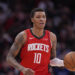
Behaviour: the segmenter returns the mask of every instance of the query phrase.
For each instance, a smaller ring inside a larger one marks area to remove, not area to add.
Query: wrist
[[[22,65],[19,69],[20,72],[21,70],[21,72],[25,69]]]

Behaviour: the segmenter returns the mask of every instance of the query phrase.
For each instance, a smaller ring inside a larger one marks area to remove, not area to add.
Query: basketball
[[[64,67],[70,71],[75,71],[75,52],[72,51],[72,52],[67,53],[64,57]]]

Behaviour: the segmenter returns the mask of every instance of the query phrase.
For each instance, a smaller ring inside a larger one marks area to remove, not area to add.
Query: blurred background
[[[61,59],[63,59],[65,54],[71,51],[75,51],[75,4],[74,0],[0,0],[0,75],[18,75],[19,72],[15,69],[11,67],[7,64],[6,60],[5,60],[10,47],[12,44],[14,40],[16,35],[21,31],[25,29],[33,27],[32,26],[32,24],[30,20],[30,13],[32,9],[37,7],[45,9],[47,14],[47,23],[45,29],[47,29],[53,32],[57,35],[57,42],[58,40],[57,47],[57,57]],[[67,69],[63,68],[59,68],[55,67],[54,69],[53,67],[53,71],[52,75],[75,75],[75,72],[68,71]]]

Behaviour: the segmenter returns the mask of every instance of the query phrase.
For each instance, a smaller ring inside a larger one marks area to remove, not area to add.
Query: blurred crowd
[[[15,37],[19,32],[25,30],[23,29],[31,28],[32,26],[32,24],[30,20],[30,13],[33,8],[37,8],[36,7],[45,9],[47,16],[47,21],[45,29],[49,30],[55,33],[57,37],[57,50],[56,54],[57,52],[57,57],[61,59],[63,59],[65,55],[66,54],[71,51],[74,51],[75,49],[75,13],[74,9],[75,7],[74,0],[0,0],[0,75],[17,75],[19,74],[18,70],[15,69],[8,65],[6,61],[6,57],[10,47],[12,44],[15,38]],[[54,67],[53,69],[53,73],[51,74],[56,75],[75,75],[75,72],[71,72],[64,68],[60,68]]]

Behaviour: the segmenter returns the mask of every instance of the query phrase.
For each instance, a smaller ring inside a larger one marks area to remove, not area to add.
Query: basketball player
[[[55,66],[63,66],[63,61],[57,58],[56,57],[56,46],[57,42],[56,35],[53,33],[47,30],[44,30],[44,29],[46,22],[46,14],[44,10],[39,8],[35,8],[37,9],[32,10],[31,15],[31,20],[33,24],[33,27],[31,29],[27,29],[21,32],[17,35],[13,44],[11,47],[9,52],[7,56],[7,62],[12,66],[17,69],[21,72],[20,75],[51,75],[48,71],[48,65]],[[15,57],[17,56],[20,51],[20,54],[21,60],[20,64],[16,61]]]

